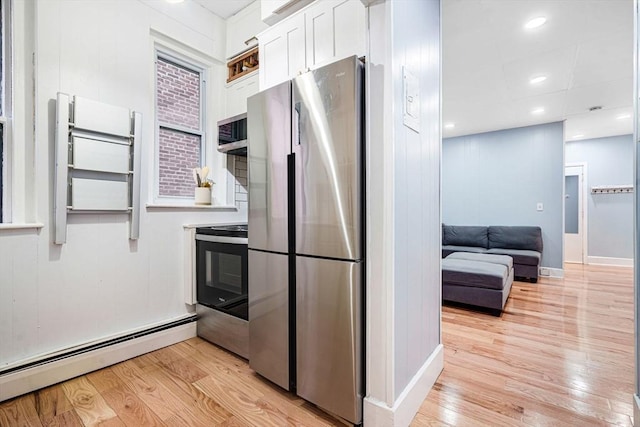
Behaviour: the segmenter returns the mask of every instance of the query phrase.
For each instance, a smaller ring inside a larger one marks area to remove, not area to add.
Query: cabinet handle
[[[247,45],[248,46],[251,42],[256,41],[256,42],[258,41],[257,37],[254,36],[250,38],[244,42],[246,46]]]

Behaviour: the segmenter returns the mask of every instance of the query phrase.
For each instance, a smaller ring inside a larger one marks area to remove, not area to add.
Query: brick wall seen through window
[[[193,197],[195,184],[193,180],[192,169],[201,166],[203,154],[202,149],[204,140],[202,103],[202,72],[158,55],[156,63],[156,114],[159,127],[158,132],[158,195],[166,197]]]

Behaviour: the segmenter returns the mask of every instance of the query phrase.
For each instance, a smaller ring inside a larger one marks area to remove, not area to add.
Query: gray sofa
[[[536,283],[538,278],[538,273],[543,247],[541,228],[537,226],[468,226],[442,225],[442,255],[443,259],[453,252],[465,252],[507,255],[513,258],[514,275],[519,279],[524,279]]]

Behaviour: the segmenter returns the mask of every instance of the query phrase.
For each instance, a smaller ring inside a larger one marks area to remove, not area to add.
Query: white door
[[[577,166],[565,166],[565,219],[564,258],[565,262],[585,264],[586,252],[586,237],[584,199],[584,167],[581,165]]]

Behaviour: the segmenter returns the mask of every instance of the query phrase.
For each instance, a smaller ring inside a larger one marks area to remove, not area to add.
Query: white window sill
[[[0,223],[0,230],[5,230],[26,229],[40,229],[44,227],[44,223]]]
[[[167,203],[147,203],[146,206],[147,210],[206,210],[210,211],[221,210],[231,210],[236,211],[238,210],[237,206],[233,205],[201,205],[189,204]]]

